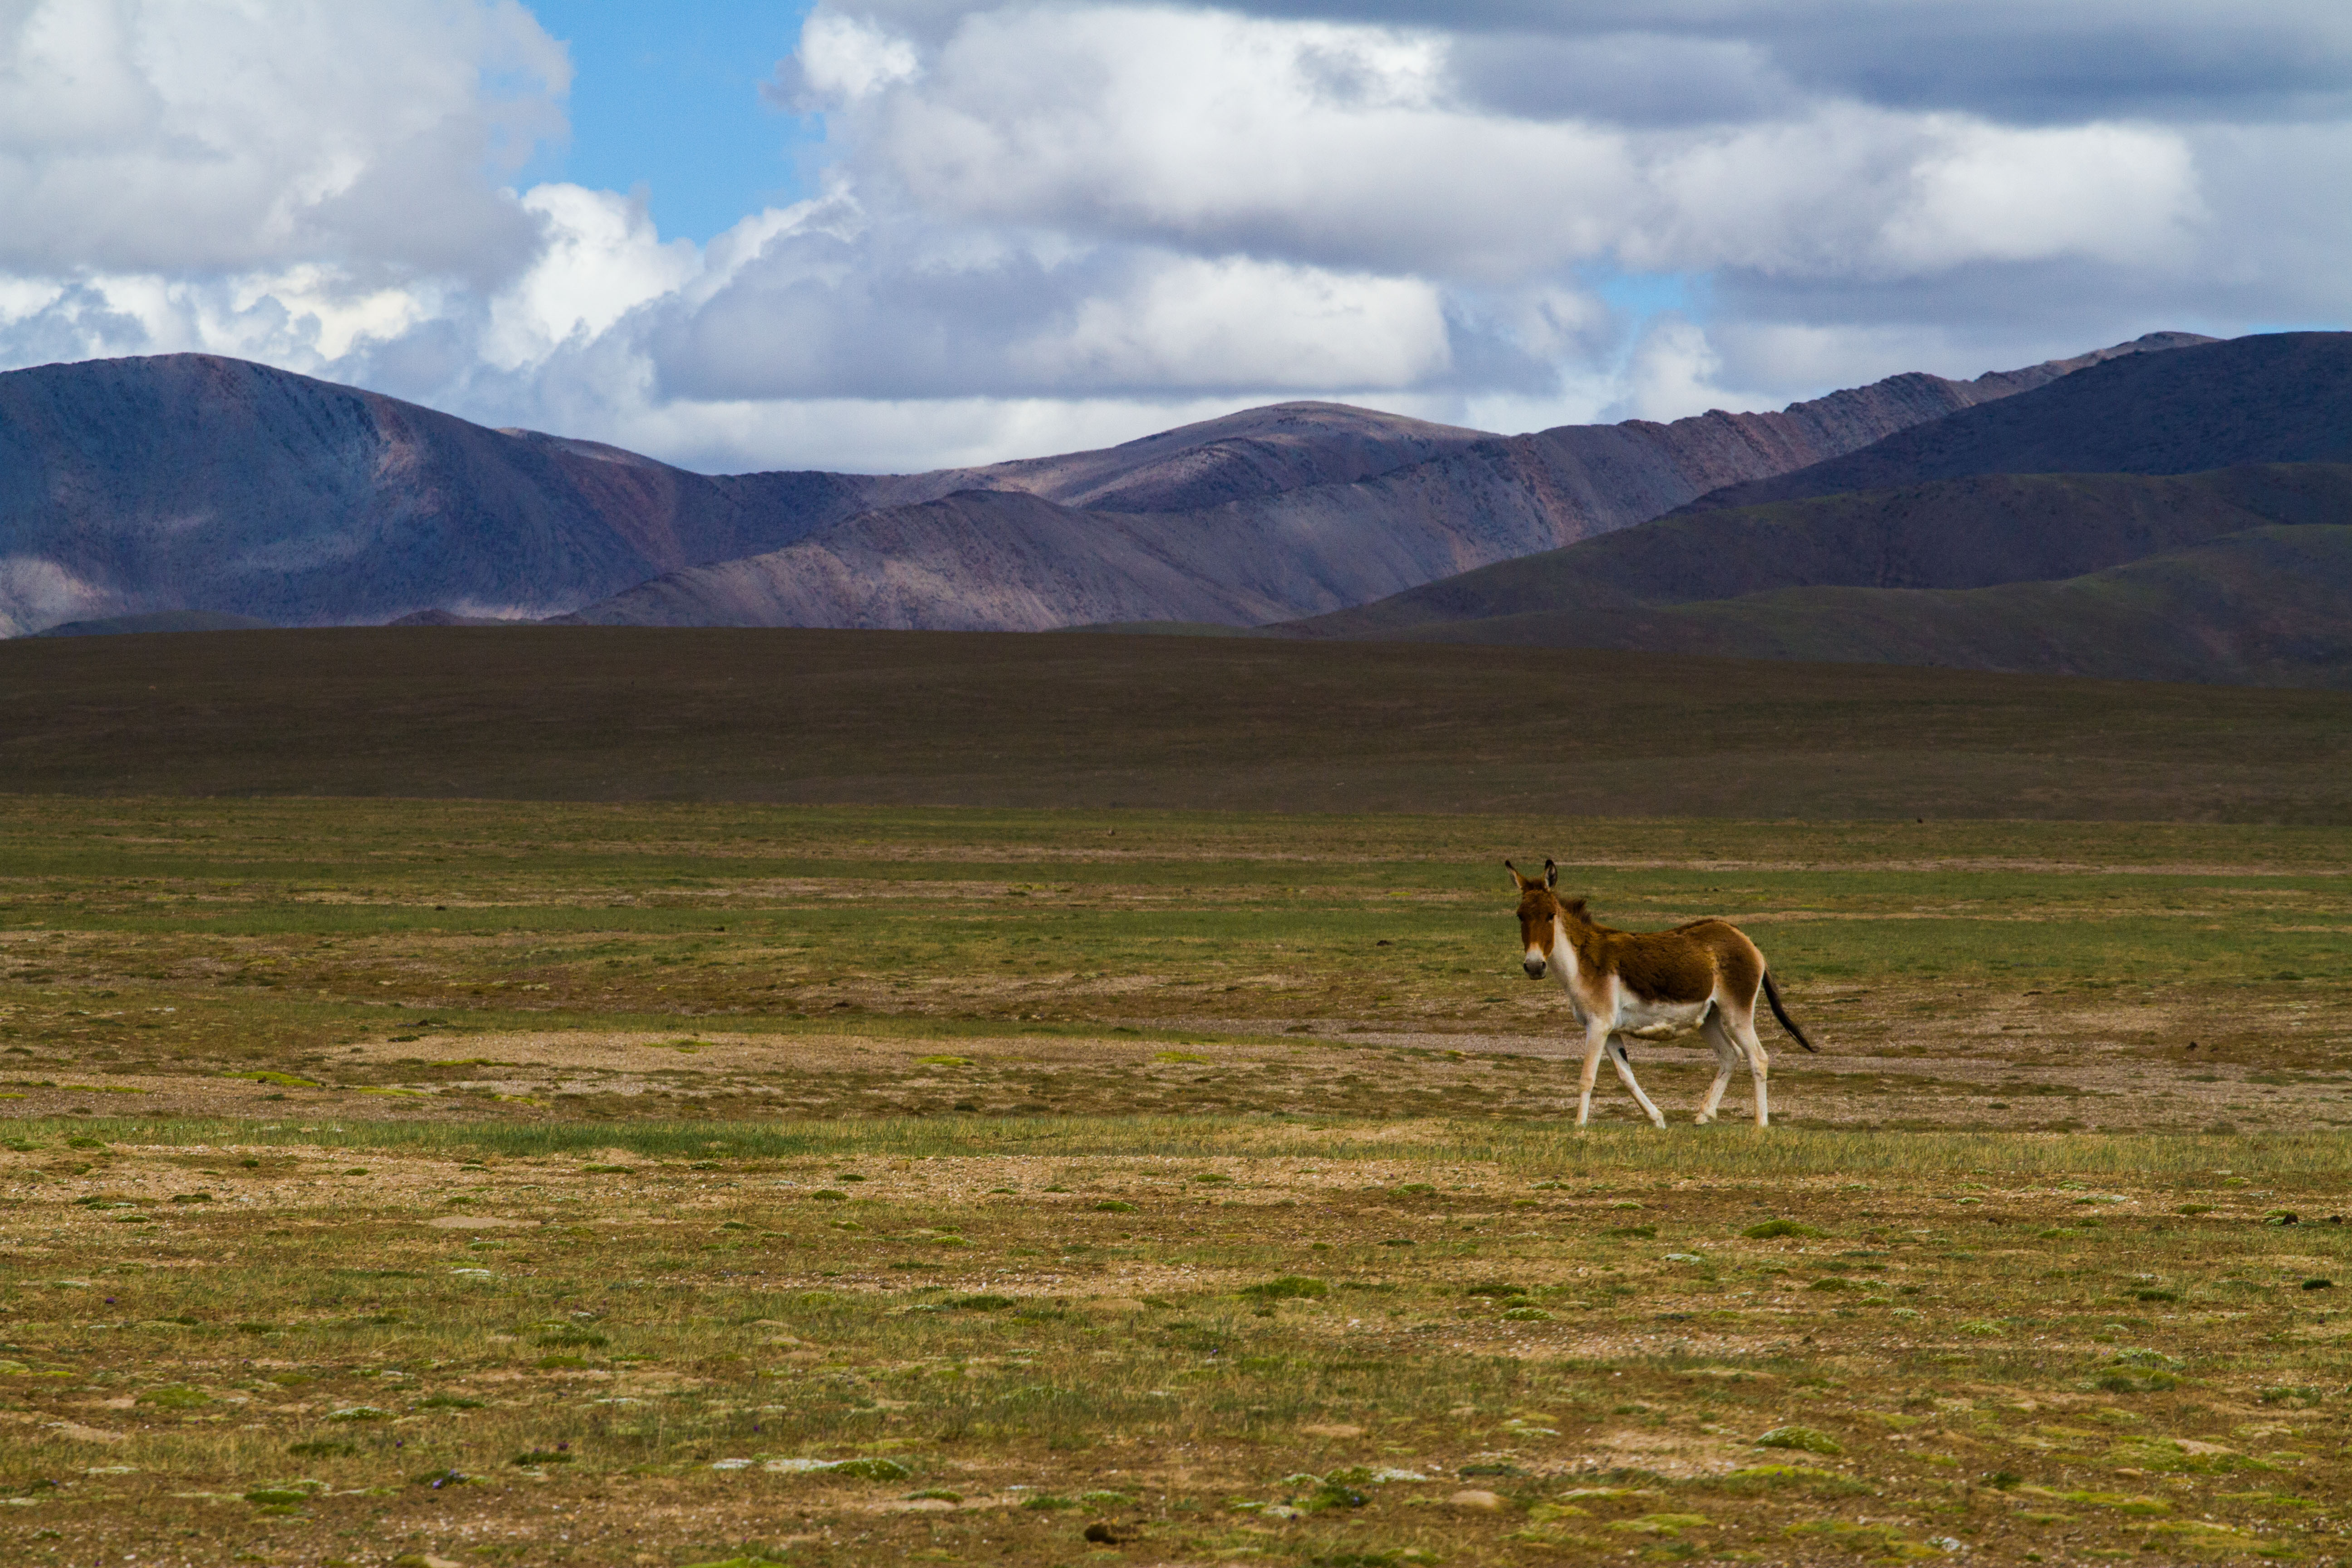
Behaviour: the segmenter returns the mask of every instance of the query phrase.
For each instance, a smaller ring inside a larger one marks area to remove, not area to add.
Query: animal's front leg
[[[1587,1126],[1601,1058],[1609,1035],[1606,1024],[1596,1020],[1587,1024],[1585,1052],[1581,1068],[1580,1105],[1576,1124],[1580,1129]]]
[[[1612,1033],[1606,1038],[1608,1052],[1618,1074],[1654,1126],[1663,1130],[1666,1124],[1664,1117],[1638,1084],[1631,1068],[1622,1037]]]

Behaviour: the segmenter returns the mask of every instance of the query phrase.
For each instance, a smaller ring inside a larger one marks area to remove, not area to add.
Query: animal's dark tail
[[[1762,976],[1762,987],[1772,1013],[1780,1025],[1798,1044],[1809,1052],[1817,1052],[1817,1048],[1808,1039],[1786,1010],[1768,969]]]

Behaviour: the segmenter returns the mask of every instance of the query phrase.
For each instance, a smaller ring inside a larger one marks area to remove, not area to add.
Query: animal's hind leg
[[[1755,1030],[1752,1004],[1744,1013],[1727,1017],[1725,1021],[1732,1037],[1748,1058],[1754,1088],[1756,1121],[1759,1128],[1769,1126],[1769,1096],[1768,1084],[1769,1058]]]
[[[1633,1076],[1622,1035],[1612,1034],[1607,1039],[1607,1051],[1621,1079],[1655,1126],[1663,1130],[1666,1124],[1664,1118],[1643,1089]]]
[[[1711,1009],[1701,1023],[1701,1032],[1714,1050],[1717,1063],[1717,1071],[1696,1119],[1697,1124],[1708,1124],[1716,1119],[1722,1100],[1742,1054],[1725,1029],[1719,1009]]]

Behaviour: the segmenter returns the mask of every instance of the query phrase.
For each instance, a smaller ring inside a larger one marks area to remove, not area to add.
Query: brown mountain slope
[[[2352,465],[2264,465],[2194,476],[1995,475],[1751,508],[1680,513],[1567,549],[1516,560],[1345,612],[1267,630],[1273,635],[1623,650],[1818,661],[1889,662],[2105,678],[2300,686],[2352,686]]]
[[[274,629],[272,624],[249,617],[204,611],[171,611],[65,623],[31,635],[45,638],[99,636],[142,635],[214,631]]]
[[[866,514],[767,555],[678,571],[562,617],[578,624],[870,626],[1027,630],[1105,622],[1172,620],[1255,625],[1352,606],[1455,574],[1623,528],[1675,508],[1738,476],[1772,473],[1869,443],[1892,431],[2033,388],[2091,363],[2179,347],[2186,334],[2158,334],[2095,354],[1959,383],[1913,374],[1766,414],[1710,414],[1672,423],[1560,427],[1524,437],[1484,437],[1375,416],[1327,405],[1283,405],[1099,453],[969,472],[992,489],[1014,479],[1062,496],[1092,495],[1120,502],[1087,510],[982,504],[971,494]],[[1429,457],[1350,481],[1267,487],[1322,471],[1308,460],[1341,440],[1331,464],[1368,466],[1423,443],[1440,448]],[[1183,510],[1130,510],[1126,503],[1254,487],[1253,492],[1214,506]],[[1133,466],[1109,483],[1097,479],[1121,453]],[[1163,459],[1152,444],[1189,440]]]
[[[2177,475],[2252,463],[2352,462],[2352,332],[2289,332],[2187,344],[2179,357],[2120,356],[2018,397],[1927,426],[1907,429],[1840,458],[1717,490],[1696,503],[1703,508],[1734,507],[1988,473],[2120,472]]]
[[[1488,434],[1339,404],[1295,402],[1248,409],[1099,450],[1015,461],[942,473],[954,489],[1019,489],[1072,508],[1123,512],[1190,510],[1314,485],[1353,482],[1492,438]]]
[[[412,404],[236,360],[182,354],[47,366],[0,374],[0,637],[100,616],[186,611],[242,616],[283,624],[376,621],[434,606],[531,615],[568,607],[676,567],[767,549],[898,496],[886,481],[823,473],[709,479],[607,447],[481,427]]]
[[[52,365],[0,374],[0,637],[58,625],[160,614],[225,615],[279,624],[380,622],[420,613],[535,616],[560,612],[678,568],[762,552],[878,506],[920,503],[974,485],[1105,500],[1185,491],[1216,499],[1273,486],[1359,478],[1481,438],[1478,434],[1334,405],[1253,410],[1097,453],[902,477],[790,471],[711,478],[611,447],[526,431],[495,431],[394,398],[220,356],[182,354]]]
[[[1015,489],[1076,509],[1127,512],[1195,511],[1317,486],[1348,485],[1487,447],[1543,454],[1528,469],[1570,475],[1566,489],[1602,492],[1580,497],[1593,515],[1653,514],[1657,494],[1735,481],[1725,476],[1779,471],[1863,447],[1919,422],[2027,390],[2106,359],[2208,342],[2193,334],[2162,332],[2079,356],[1959,382],[1914,373],[1762,414],[1713,413],[1664,425],[1637,420],[1614,426],[1567,426],[1510,438],[1333,403],[1295,402],[1246,410],[1098,450],[942,472],[956,489]],[[1620,479],[1637,487],[1621,497],[1613,492]]]
[[[1274,628],[1284,635],[1365,638],[1404,637],[1433,640],[1577,640],[1583,618],[1632,606],[1690,604],[1798,587],[1970,588],[2011,582],[2068,578],[2269,523],[2338,523],[2352,520],[2352,466],[2305,464],[2249,467],[2200,475],[1984,475],[1885,491],[1825,496],[1751,508],[1681,512],[1566,548],[1507,561],[1342,612]],[[1522,629],[1504,638],[1471,627],[1514,618]]]
[[[972,489],[923,504],[869,512],[782,551],[670,574],[558,620],[554,624],[751,626],[821,626],[896,629],[1035,631],[1067,625],[1069,605],[1105,605],[1103,619],[1269,619],[1266,603],[1194,576],[1154,547],[1157,518],[1077,511],[1022,492]]]

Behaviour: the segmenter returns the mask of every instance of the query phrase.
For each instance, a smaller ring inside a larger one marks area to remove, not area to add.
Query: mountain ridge
[[[2352,521],[2352,466],[2326,464],[2251,465],[2199,475],[1976,475],[1889,490],[1840,493],[1738,509],[1685,510],[1557,551],[1529,554],[1342,612],[1265,629],[1274,635],[1353,639],[1398,637],[1453,641],[1484,639],[1465,628],[1509,617],[1583,616],[1803,588],[1967,589],[2074,577],[2256,527]],[[1559,618],[1558,635],[1572,635],[1573,619]]]
[[[2352,668],[2352,576],[2324,531],[2291,549],[2273,530],[2352,525],[2352,333],[2294,333],[2190,345],[2158,358],[2103,362],[2012,397],[1912,427],[1835,460],[1722,489],[1633,528],[1445,578],[1358,606],[1264,628],[1276,637],[1585,647],[1813,659],[1904,660],[2062,673],[2287,684],[2339,683]],[[2109,648],[2047,623],[2068,615],[2107,629]],[[2216,457],[2232,466],[2184,474],[2180,462]]]
[[[1642,421],[1454,440],[1425,458],[1359,479],[1252,494],[1202,510],[1145,513],[1023,510],[1035,538],[1008,531],[1003,510],[944,505],[945,498],[854,517],[768,554],[676,571],[559,618],[562,624],[868,626],[898,629],[1041,629],[1111,621],[1166,619],[1264,625],[1370,601],[1438,577],[1628,527],[1748,475],[1789,468],[1957,411],[2032,390],[2093,363],[2209,341],[2180,333],[2158,333],[2075,358],[1957,383],[1915,372],[1759,415],[1712,412],[1667,424]],[[1003,592],[1047,534],[1061,540],[1097,539],[1133,572],[1088,573],[1084,592],[1072,573],[1032,572],[1022,592]],[[988,620],[956,585],[982,582],[1004,612]],[[1156,613],[1136,614],[1155,588],[1165,594]]]
[[[0,631],[21,633],[68,621],[167,611],[209,611],[298,625],[375,620],[432,607],[543,615],[693,561],[720,559],[787,542],[776,526],[818,527],[893,497],[845,476],[794,474],[710,479],[609,448],[593,457],[555,437],[507,436],[415,404],[220,356],[181,354],[36,368],[0,374]]]
[[[2308,331],[2264,334],[2182,345],[2190,360],[2160,364],[2141,356],[2111,356],[2067,376],[2062,391],[2045,384],[2023,401],[1979,405],[1929,427],[1913,426],[1847,454],[1776,476],[1726,486],[1692,502],[1690,510],[1716,510],[1989,473],[2084,472],[2190,473],[2250,463],[2352,461],[2352,333]],[[2298,396],[2284,402],[2275,395],[2284,384],[2295,386]]]

